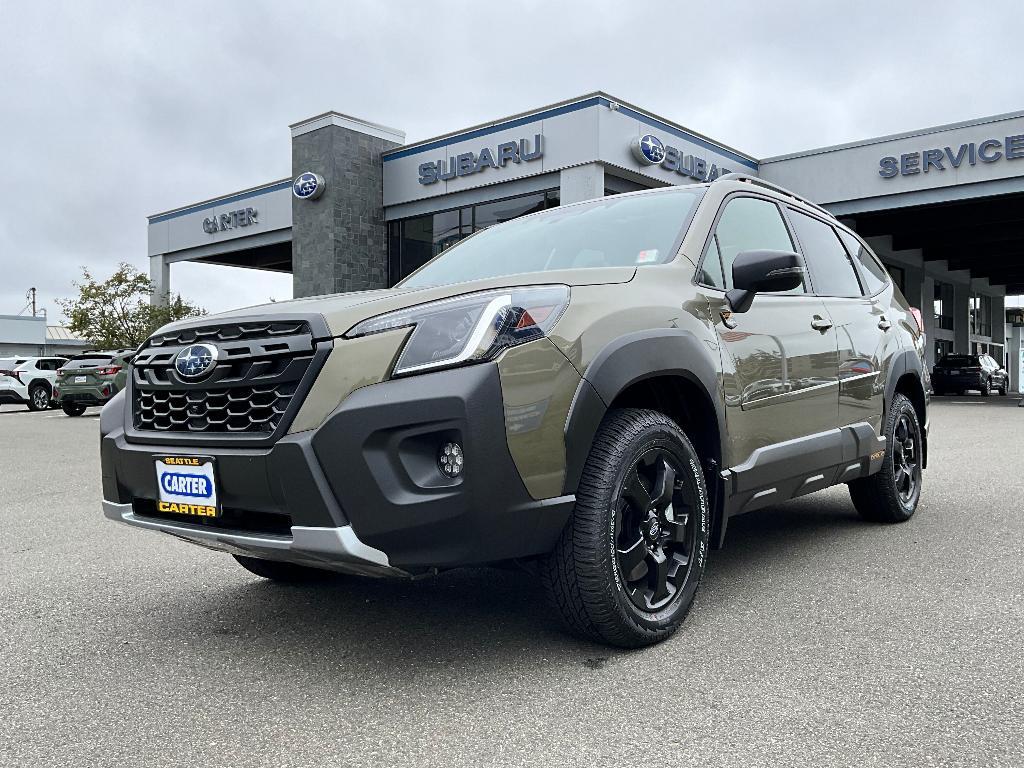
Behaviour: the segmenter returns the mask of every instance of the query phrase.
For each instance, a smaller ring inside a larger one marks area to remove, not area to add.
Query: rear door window
[[[811,281],[814,292],[819,296],[834,297],[861,297],[862,290],[854,267],[834,228],[826,223],[790,207],[790,218],[801,246],[805,261],[811,274]]]

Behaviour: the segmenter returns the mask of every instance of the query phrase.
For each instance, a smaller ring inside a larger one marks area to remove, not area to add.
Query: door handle
[[[878,328],[882,330],[882,331],[886,331],[890,329],[891,324],[883,315],[878,322]]]
[[[831,321],[825,319],[818,315],[815,315],[811,322],[811,327],[816,330],[824,332],[830,329],[833,325]]]

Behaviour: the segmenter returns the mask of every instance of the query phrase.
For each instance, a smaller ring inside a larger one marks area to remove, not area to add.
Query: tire
[[[985,397],[990,397],[992,393],[992,386],[991,379],[987,379],[980,389],[981,395]]]
[[[1005,378],[1002,382],[998,390],[1000,396],[1006,396],[1008,393],[1008,384]]]
[[[882,469],[872,475],[848,483],[851,500],[861,517],[868,521],[884,523],[896,523],[908,521],[916,510],[920,497],[922,478],[920,459],[923,455],[921,431],[916,412],[908,399],[897,392],[890,406],[885,431],[887,449],[884,456]]]
[[[86,408],[84,405],[72,402],[66,402],[61,405],[62,409],[67,416],[74,417],[80,416],[85,412]]]
[[[44,384],[35,384],[29,389],[28,396],[28,407],[30,411],[40,411],[48,409],[50,404],[50,391]]]
[[[288,562],[268,560],[245,556],[233,555],[234,559],[246,570],[256,575],[272,581],[287,583],[308,583],[325,580],[336,575],[334,572],[300,565]]]
[[[619,409],[609,412],[596,435],[580,481],[575,509],[553,552],[541,563],[540,574],[549,599],[571,632],[588,639],[626,648],[643,647],[666,639],[680,626],[691,608],[705,566],[710,526],[707,491],[699,457],[687,437],[669,417],[651,410]]]

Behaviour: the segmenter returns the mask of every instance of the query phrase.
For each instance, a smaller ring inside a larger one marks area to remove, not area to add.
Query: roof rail
[[[750,184],[767,188],[810,206],[831,218],[836,219],[835,215],[821,206],[783,187],[753,176],[736,172],[719,176],[715,181],[734,181],[745,182]]]

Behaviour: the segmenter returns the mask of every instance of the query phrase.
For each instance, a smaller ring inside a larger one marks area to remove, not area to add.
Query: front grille
[[[235,323],[184,329],[151,337],[133,360],[131,381],[134,425],[138,431],[159,432],[268,437],[281,429],[316,374],[314,361],[326,355],[329,342],[316,342],[308,322],[286,322]],[[218,349],[218,363],[211,373],[199,381],[189,381],[179,376],[173,365],[180,351],[195,343],[209,343]]]

